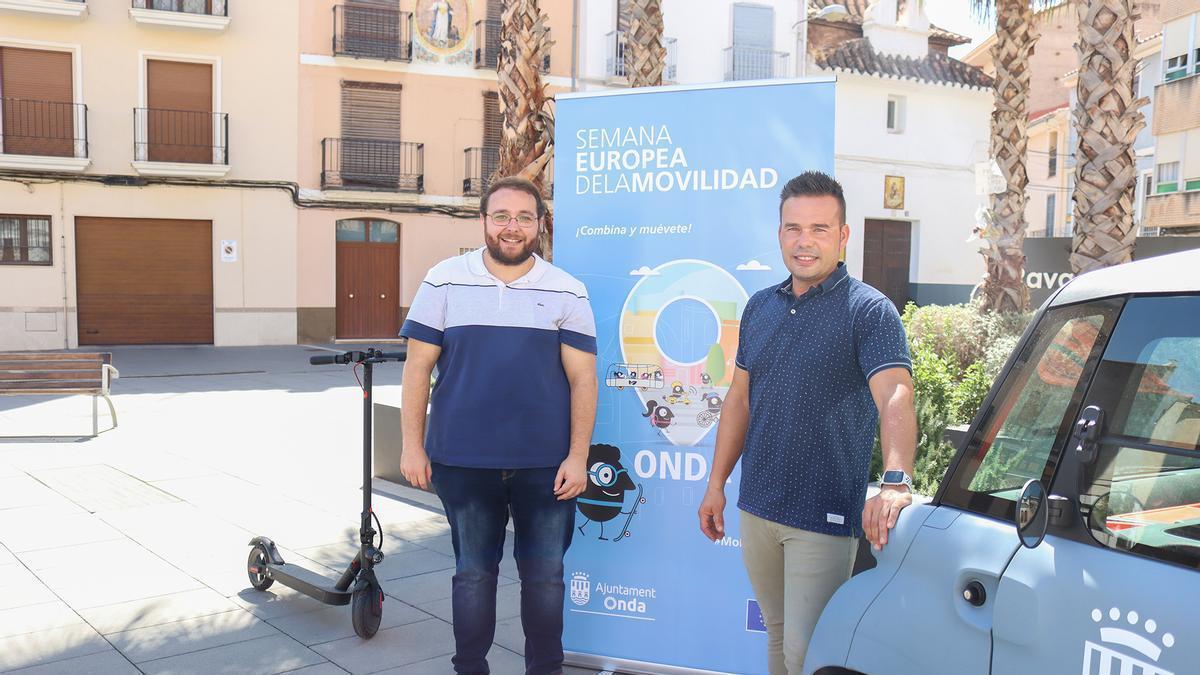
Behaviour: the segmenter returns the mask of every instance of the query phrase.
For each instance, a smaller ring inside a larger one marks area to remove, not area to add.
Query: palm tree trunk
[[[541,77],[540,66],[551,45],[546,15],[541,12],[537,0],[506,0],[502,16],[497,72],[499,89],[499,107],[502,118],[502,133],[497,176],[519,175],[530,180],[545,194],[547,183],[546,168],[553,155],[553,110]],[[552,217],[548,213],[539,240],[542,255],[548,259],[551,255]]]
[[[666,61],[666,50],[663,44],[663,17],[661,7],[661,0],[630,0],[628,4],[630,21],[624,54],[625,60],[625,71],[631,87],[658,86],[662,84]]]
[[[1006,190],[992,196],[991,214],[992,224],[984,230],[988,248],[984,250],[986,267],[982,293],[981,311],[1017,312],[1026,310],[1030,299],[1024,280],[1024,255],[1026,192],[1027,107],[1030,82],[1030,55],[1037,37],[1033,14],[1027,0],[998,0],[996,10],[997,23],[996,42],[991,53],[995,64],[994,105],[991,126],[991,155],[998,164],[1006,182]]]
[[[1133,220],[1137,168],[1133,144],[1145,121],[1139,108],[1148,102],[1147,97],[1135,101],[1132,86],[1136,62],[1133,58],[1135,17],[1133,0],[1080,0],[1076,2],[1079,19],[1079,39],[1076,46],[1081,66],[1076,90],[1077,98],[1073,116],[1078,139],[1074,194],[1074,232],[1070,262],[1074,274],[1131,261],[1137,232]]]

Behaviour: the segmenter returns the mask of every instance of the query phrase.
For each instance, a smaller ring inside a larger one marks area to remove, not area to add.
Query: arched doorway
[[[399,331],[399,223],[374,219],[344,219],[336,222],[336,333],[338,338],[396,338]]]

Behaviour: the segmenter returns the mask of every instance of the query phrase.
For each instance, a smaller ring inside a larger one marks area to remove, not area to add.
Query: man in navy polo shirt
[[[575,499],[586,487],[586,461],[594,421],[597,396],[595,324],[584,285],[534,254],[546,209],[537,187],[518,177],[494,181],[481,199],[480,214],[486,246],[480,249],[442,262],[429,271],[416,295],[400,334],[409,339],[402,394],[403,449],[400,468],[407,481],[419,487],[434,486],[449,519],[457,566],[451,588],[456,653],[452,661],[456,673],[489,673],[486,656],[494,639],[498,570],[510,512],[515,530],[514,553],[521,583],[521,615],[525,638],[526,674],[543,675],[562,672],[563,558],[573,535]],[[437,378],[431,394],[428,382],[436,364]]]
[[[735,375],[722,412],[707,491],[698,512],[702,532],[714,541],[724,536],[725,484],[739,458],[743,461],[739,497],[741,543],[744,561],[767,628],[769,666],[771,675],[798,675],[817,619],[831,595],[852,573],[858,537],[864,534],[877,550],[884,546],[901,510],[911,502],[911,477],[916,439],[910,359],[903,327],[894,305],[878,291],[849,276],[839,257],[849,238],[842,188],[833,178],[818,172],[807,172],[789,181],[781,193],[779,240],[789,279],[755,293],[742,314]],[[879,420],[885,471],[880,494],[864,503],[875,431]]]

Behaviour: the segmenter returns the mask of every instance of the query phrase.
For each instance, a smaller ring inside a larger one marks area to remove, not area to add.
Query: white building
[[[838,80],[834,171],[846,190],[851,237],[846,259],[851,273],[880,288],[901,306],[908,300],[924,303],[965,302],[984,271],[977,243],[968,243],[977,208],[985,202],[975,191],[974,164],[987,159],[990,116],[992,107],[991,80],[981,71],[947,56],[948,48],[970,40],[930,25],[923,12],[910,12],[903,1],[840,0],[845,13],[827,7],[836,0],[765,0],[758,2],[707,0],[701,12],[693,0],[663,0],[664,32],[668,49],[667,83],[688,84],[833,74]],[[622,31],[627,25],[622,0],[591,0],[580,4],[576,89],[593,90],[628,86],[623,74]]]

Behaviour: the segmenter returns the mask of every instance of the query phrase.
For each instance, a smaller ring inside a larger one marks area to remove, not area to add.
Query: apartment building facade
[[[102,344],[192,343],[224,345],[295,343],[296,210],[286,185],[296,180],[296,94],[297,12],[291,3],[226,0],[5,0],[0,15],[0,349],[53,349]]]
[[[1143,226],[1164,235],[1200,234],[1200,35],[1200,0],[1164,0],[1159,14],[1163,25],[1161,52],[1161,78],[1154,87],[1154,101],[1155,113],[1152,126],[1155,140],[1152,192],[1145,200]]]
[[[501,127],[496,66],[498,58],[501,0],[302,0],[300,29],[298,154],[300,190],[305,206],[298,213],[296,278],[299,341],[324,342],[337,338],[394,338],[427,269],[446,257],[483,244],[478,217],[479,198],[498,162]],[[541,69],[551,93],[570,88],[572,4],[569,0],[542,1],[554,45]]]

